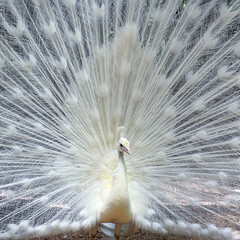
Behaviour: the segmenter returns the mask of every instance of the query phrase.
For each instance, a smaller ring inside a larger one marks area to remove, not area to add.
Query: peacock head
[[[120,138],[119,142],[118,147],[119,152],[125,152],[129,154],[130,156],[130,148],[129,148],[130,146],[129,141],[125,138]]]

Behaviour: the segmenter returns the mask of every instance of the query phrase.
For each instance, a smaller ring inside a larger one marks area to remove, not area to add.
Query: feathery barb
[[[236,0],[196,0],[190,1],[168,0],[0,0],[0,239],[27,239],[33,237],[78,231],[86,234],[99,224],[100,210],[112,185],[112,177],[117,165],[117,143],[122,134],[131,142],[131,156],[126,156],[127,178],[132,215],[131,225],[124,235],[129,235],[139,228],[160,234],[171,233],[209,239],[238,239],[240,228],[240,120],[240,2]]]

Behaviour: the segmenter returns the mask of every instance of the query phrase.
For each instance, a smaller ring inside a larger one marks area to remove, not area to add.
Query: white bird
[[[171,0],[0,0],[0,240],[24,239],[76,232],[95,238],[98,227],[108,237],[119,239],[130,236],[140,229],[161,235],[172,234],[211,240],[230,240],[239,238],[240,194],[240,64],[240,5],[238,0],[233,0],[228,3],[224,0],[195,0],[189,1]]]
[[[124,158],[124,152],[130,154],[129,144],[128,140],[124,138],[120,138],[118,146],[118,164],[113,174],[112,181],[112,185],[109,192],[104,201],[100,211],[100,218],[99,223],[106,223],[111,222],[116,224],[115,235],[116,239],[119,239],[120,233],[121,225],[129,223],[132,219],[132,214],[130,196],[128,182],[127,170]]]

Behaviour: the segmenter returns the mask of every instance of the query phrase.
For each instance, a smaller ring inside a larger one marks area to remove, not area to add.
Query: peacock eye
[[[123,147],[123,144],[120,143],[120,147]]]

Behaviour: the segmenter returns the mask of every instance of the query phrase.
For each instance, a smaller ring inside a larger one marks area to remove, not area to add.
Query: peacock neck
[[[126,187],[127,187],[126,191],[127,189],[128,191],[128,187],[127,175],[127,171],[126,164],[124,158],[124,153],[120,151],[118,151],[118,164],[113,176],[113,185],[114,183],[119,177],[120,175],[121,177],[121,179],[124,180],[125,186]]]
[[[118,165],[122,166],[126,172],[126,166],[124,158],[124,153],[120,151],[118,151]]]

